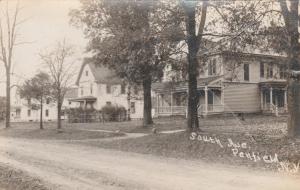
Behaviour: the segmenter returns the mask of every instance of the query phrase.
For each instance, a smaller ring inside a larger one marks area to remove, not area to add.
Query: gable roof
[[[114,84],[120,84],[122,83],[122,79],[116,75],[116,73],[112,70],[100,64],[97,64],[93,62],[86,62],[84,63],[83,63],[80,70],[76,81],[76,85],[79,85],[79,82],[83,72],[85,66],[88,65],[97,83]]]

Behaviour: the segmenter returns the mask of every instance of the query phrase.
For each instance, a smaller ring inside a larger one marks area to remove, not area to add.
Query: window
[[[244,64],[244,81],[249,81],[249,64]]]
[[[31,99],[28,99],[27,101],[28,105],[31,105]]]
[[[273,65],[268,65],[267,70],[267,78],[272,78],[273,76]]]
[[[112,104],[109,100],[108,102],[107,100],[106,105],[110,105],[109,106]]]
[[[264,68],[264,63],[261,62],[260,65],[260,77],[263,78],[264,78],[264,71],[265,73]]]
[[[126,89],[125,91],[126,86],[124,84],[123,83],[121,86],[121,94],[125,94]]]
[[[109,94],[111,93],[111,85],[107,84],[106,87],[106,93]]]
[[[49,110],[47,110],[49,109],[45,110],[45,116],[48,117],[49,115]]]
[[[214,99],[214,95],[213,91],[209,90],[208,91],[208,98],[207,96],[208,100],[208,104],[210,105],[214,105],[213,104],[214,100],[213,102]]]
[[[31,115],[31,110],[27,110],[27,116],[30,117]]]
[[[73,104],[71,103],[73,102],[69,101],[69,105]]]
[[[85,72],[86,76],[88,76],[88,71]]]
[[[214,59],[211,61],[210,62],[208,65],[208,74],[209,76],[216,75],[216,59]]]
[[[134,86],[134,94],[137,95],[138,93],[138,87],[136,86]]]
[[[46,104],[49,104],[50,103],[50,99],[48,97],[46,100]]]
[[[135,102],[131,102],[130,105],[130,111],[133,115],[135,112]]]
[[[282,65],[279,66],[279,71],[280,79],[285,79],[286,77],[286,68]]]
[[[92,96],[93,92],[93,84],[90,84],[90,93]]]
[[[80,87],[80,93],[82,97],[84,93],[83,88],[84,87]]]

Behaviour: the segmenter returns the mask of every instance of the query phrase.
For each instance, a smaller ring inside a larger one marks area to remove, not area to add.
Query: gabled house
[[[106,105],[110,105],[123,106],[127,111],[130,105],[130,114],[131,118],[143,118],[143,102],[141,96],[141,92],[134,88],[130,94],[132,94],[135,96],[128,96],[128,86],[110,69],[104,66],[97,65],[92,62],[87,62],[82,64],[81,68],[76,81],[76,84],[78,88],[78,97],[76,98],[70,99],[70,102],[75,102],[79,103],[79,106],[85,109],[93,108],[99,110]]]
[[[272,113],[277,114],[287,112],[286,67],[287,63],[287,59],[283,56],[266,54],[221,51],[205,55],[207,61],[201,64],[201,70],[199,70],[198,83],[198,93],[199,97],[198,108],[198,115],[205,115],[229,113]],[[183,76],[181,80],[173,81],[169,79],[173,77],[164,77],[166,80],[161,83],[157,83],[152,86],[156,96],[155,107],[156,116],[167,115],[186,115],[186,110],[188,89],[187,82]]]
[[[35,122],[40,120],[40,107],[38,106],[39,102],[35,102],[31,99],[27,99],[23,98],[20,97],[18,91],[18,86],[14,85],[12,89],[11,98],[11,121],[14,122],[24,122],[31,121]],[[43,104],[43,120],[46,121],[53,121],[57,120],[57,103],[49,98],[47,98]],[[62,119],[66,119],[66,117],[65,110],[71,107],[76,107],[76,103],[70,103],[69,100],[77,97],[77,88],[70,88],[65,95],[62,107],[62,113],[61,117]]]

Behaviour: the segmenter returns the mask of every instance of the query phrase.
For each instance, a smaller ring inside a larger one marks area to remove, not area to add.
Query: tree
[[[10,100],[11,94],[10,96],[11,82],[11,76],[10,76],[12,68],[12,61],[14,54],[15,47],[19,44],[21,44],[17,42],[18,30],[18,28],[21,23],[22,22],[18,22],[18,18],[20,9],[19,7],[19,3],[16,4],[14,12],[10,15],[8,4],[8,0],[6,3],[6,7],[0,11],[3,13],[0,17],[0,60],[3,64],[5,68],[6,76],[6,117],[5,126],[6,128],[10,127]]]
[[[45,100],[51,97],[51,85],[49,75],[45,73],[41,72],[40,72],[30,79],[25,81],[25,83],[20,87],[19,92],[21,98],[25,98],[29,100],[33,100],[37,102],[39,102],[40,118],[40,129],[43,129],[43,104]],[[30,106],[32,105],[27,105]]]
[[[83,27],[85,34],[90,40],[87,50],[92,52],[94,61],[99,64],[104,64],[116,71],[119,76],[127,81],[128,84],[140,85],[143,87],[144,113],[143,124],[146,126],[153,123],[151,112],[152,108],[151,95],[151,86],[153,81],[159,80],[162,76],[162,72],[165,65],[169,60],[170,56],[174,53],[175,48],[174,44],[178,41],[176,35],[170,31],[177,29],[176,25],[178,24],[177,15],[172,15],[163,5],[160,1],[136,1],[132,0],[118,1],[110,1],[106,0],[100,1],[89,1],[81,0],[82,7],[78,10],[71,11],[72,21],[75,25]]]
[[[221,1],[199,0],[192,1],[186,0],[179,0],[179,1],[184,13],[184,18],[183,22],[185,26],[185,40],[188,48],[187,55],[188,92],[188,106],[187,125],[189,130],[198,130],[199,126],[198,121],[197,106],[199,99],[199,95],[197,92],[197,83],[198,71],[203,68],[199,68],[199,62],[203,62],[205,58],[203,52],[207,53],[225,49],[235,52],[239,52],[252,45],[254,37],[257,35],[256,32],[261,25],[262,20],[264,19],[268,12],[264,7],[265,2],[261,1],[252,1],[248,2],[231,0],[232,1]],[[205,47],[205,41],[210,41],[215,43],[214,47]],[[234,64],[231,69],[234,71],[240,64]]]
[[[201,12],[201,16],[197,35],[196,22],[196,5],[199,3],[196,1],[187,1],[182,3],[186,17],[185,23],[186,29],[186,40],[188,48],[188,56],[187,54],[188,66],[187,68],[188,72],[188,106],[187,125],[189,129],[199,129],[197,104],[198,104],[197,86],[198,68],[198,59],[197,57],[201,42],[206,20],[207,10],[207,2],[203,1]]]
[[[300,36],[299,32],[300,22],[299,8],[300,4],[299,5],[299,0],[281,0],[279,1],[284,22],[287,36],[288,51],[287,51],[289,59],[288,67],[291,72],[296,71],[300,71]],[[288,136],[300,136],[300,116],[299,118],[300,110],[300,75],[294,76],[291,75],[288,80],[288,107],[289,111],[288,124]],[[289,8],[287,3],[288,1],[290,6]]]
[[[74,49],[71,45],[67,44],[65,40],[57,43],[53,50],[48,51],[40,53],[40,57],[43,63],[46,67],[49,72],[50,79],[53,92],[52,91],[53,98],[57,104],[57,127],[60,131],[61,127],[61,122],[62,106],[64,99],[66,93],[72,84],[75,73],[76,68],[73,61],[71,59],[74,53]]]

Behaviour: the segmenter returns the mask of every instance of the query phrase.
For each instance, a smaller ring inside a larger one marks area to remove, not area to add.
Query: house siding
[[[259,112],[260,110],[260,96],[258,84],[246,83],[225,83],[224,92],[224,98],[225,112],[246,112],[244,113]]]

